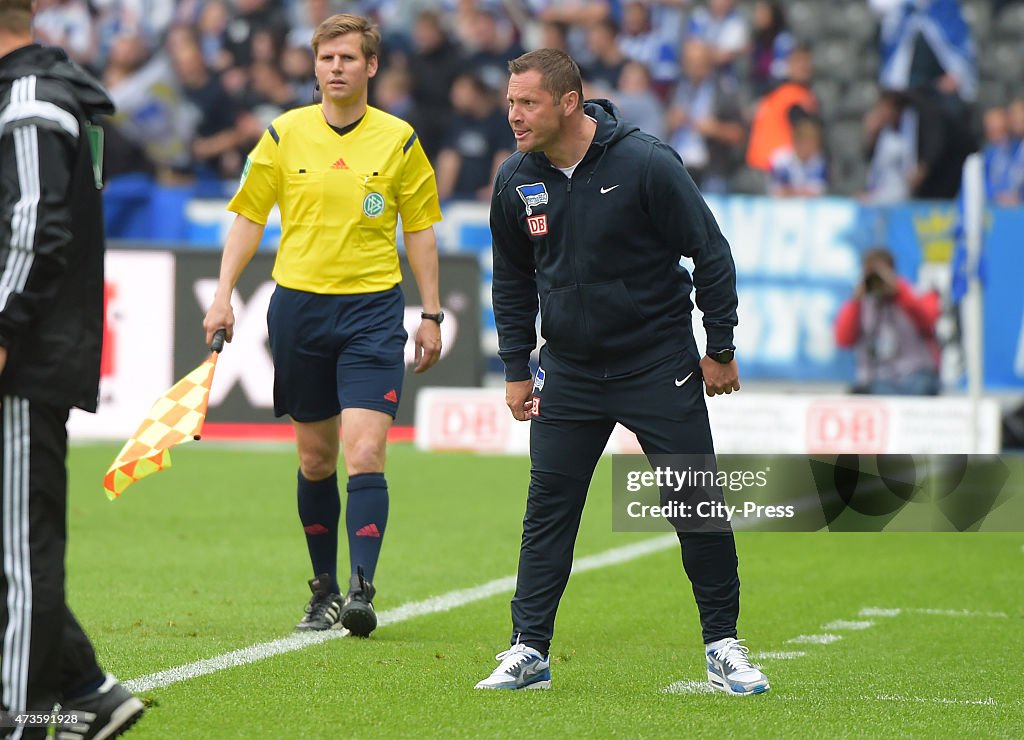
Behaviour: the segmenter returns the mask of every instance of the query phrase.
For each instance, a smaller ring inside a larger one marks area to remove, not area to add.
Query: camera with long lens
[[[867,273],[864,278],[864,288],[865,292],[870,293],[879,294],[885,291],[886,284],[884,279],[877,273],[872,271]]]

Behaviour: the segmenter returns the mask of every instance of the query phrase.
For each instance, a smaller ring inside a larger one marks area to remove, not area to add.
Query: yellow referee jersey
[[[410,124],[371,106],[358,124],[341,135],[327,123],[318,104],[289,111],[274,121],[248,156],[238,190],[226,208],[262,225],[276,201],[281,212],[282,234],[272,276],[283,287],[323,294],[358,294],[385,291],[402,281],[396,247],[396,230],[399,213],[405,231],[421,231],[442,219],[433,170]]]

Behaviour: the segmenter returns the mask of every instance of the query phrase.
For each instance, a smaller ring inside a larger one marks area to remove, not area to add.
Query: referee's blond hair
[[[381,40],[381,36],[377,26],[365,17],[341,12],[324,20],[316,29],[311,40],[311,44],[315,57],[318,53],[319,45],[324,42],[349,33],[360,33],[362,37],[361,49],[367,62],[370,58],[378,56]]]

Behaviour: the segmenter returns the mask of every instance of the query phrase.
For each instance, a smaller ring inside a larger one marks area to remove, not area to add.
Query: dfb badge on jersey
[[[365,197],[362,204],[362,209],[365,215],[370,218],[377,218],[384,212],[386,204],[384,196],[377,192],[370,192]]]
[[[548,227],[547,214],[537,214],[539,215],[527,216],[527,223],[530,236],[542,236],[548,234]]]

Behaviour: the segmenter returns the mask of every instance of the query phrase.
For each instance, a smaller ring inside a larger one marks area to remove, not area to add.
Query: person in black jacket
[[[568,580],[576,534],[592,473],[617,421],[635,432],[646,454],[714,455],[701,379],[709,396],[740,390],[733,340],[737,302],[734,264],[728,244],[675,151],[620,119],[614,104],[601,100],[583,102],[579,68],[565,52],[543,48],[510,61],[509,120],[519,149],[498,170],[491,205],[494,268],[493,305],[506,381],[506,401],[516,420],[531,420],[531,473],[515,596],[512,601],[512,649],[499,654],[500,665],[477,689],[549,688],[548,654],[557,606]],[[709,681],[717,689],[740,696],[768,691],[768,679],[746,658],[747,648],[735,637],[740,598],[736,551],[730,527],[711,532],[678,527],[684,567],[692,584],[701,619]],[[694,284],[707,335],[707,353],[701,359],[692,334],[690,293]],[[535,322],[539,308],[544,345],[535,379],[527,363],[536,344]],[[693,279],[679,263],[683,255],[695,261]]]
[[[0,426],[3,573],[0,579],[0,630],[3,634],[0,661],[0,732],[14,738],[45,737],[47,727],[21,724],[16,717],[27,712],[49,716],[56,702],[78,721],[57,725],[57,737],[116,737],[143,714],[143,704],[98,666],[92,645],[64,601],[67,502],[66,423],[71,406],[96,411],[102,338],[104,286],[104,241],[101,193],[101,148],[92,117],[114,112],[106,91],[61,51],[31,42],[32,0],[0,0]]]

